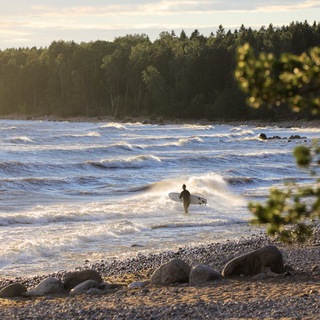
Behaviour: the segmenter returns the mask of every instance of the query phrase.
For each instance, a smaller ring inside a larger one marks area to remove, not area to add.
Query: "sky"
[[[47,47],[54,41],[62,40],[80,43],[101,40],[112,41],[116,38],[130,34],[147,34],[152,41],[156,40],[162,31],[175,32],[178,36],[183,29],[189,36],[196,28],[203,36],[208,36],[211,32],[215,33],[220,24],[227,30],[233,31],[243,25],[255,29],[272,24],[280,27],[297,21],[302,22],[307,21],[310,25],[315,21],[320,23],[320,0],[181,0],[86,0],[0,0],[0,49],[26,47]]]

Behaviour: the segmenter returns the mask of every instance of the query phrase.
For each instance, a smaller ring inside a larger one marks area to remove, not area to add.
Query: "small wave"
[[[63,207],[52,207],[50,211],[46,211],[45,209],[39,206],[35,210],[31,212],[27,212],[17,213],[10,215],[0,215],[0,226],[21,225],[40,225],[53,223],[70,222],[97,221],[104,220],[106,219],[105,212],[100,211],[98,212],[93,212],[83,211],[80,209],[75,210],[69,209],[63,209]]]
[[[63,178],[57,178],[35,177],[31,177],[29,178],[9,178],[1,179],[0,182],[5,183],[17,185],[20,184],[24,184],[38,186],[52,186],[66,183],[66,180]]]
[[[7,140],[11,143],[33,143],[33,140],[26,136],[20,136],[16,137],[13,137]]]
[[[238,131],[240,132],[230,134],[230,137],[235,138],[236,138],[240,136],[253,136],[255,133],[251,130],[241,130],[243,131]]]
[[[191,137],[193,138],[184,139],[180,139],[178,143],[178,145],[182,146],[190,143],[200,143],[198,142],[202,143],[204,141],[201,138],[197,137]]]
[[[230,178],[225,178],[228,184],[233,185],[238,185],[249,184],[254,183],[254,179],[251,177],[228,177]]]
[[[255,152],[247,151],[249,152],[244,151],[243,154],[237,153],[231,153],[227,155],[219,155],[215,156],[222,161],[230,161],[231,158],[232,160],[233,161],[245,161],[242,159],[248,158],[248,161],[252,161],[254,159],[265,159],[272,158],[274,163],[275,163],[281,159],[291,155],[290,150],[271,150],[269,151],[259,151]]]
[[[170,142],[163,145],[161,146],[184,146],[189,144],[202,143],[203,143],[203,140],[199,137],[194,137],[190,138],[184,138],[177,140],[179,141],[174,142]]]
[[[216,219],[216,220],[204,222],[186,223],[185,222],[169,223],[160,224],[151,226],[151,229],[162,229],[193,228],[199,228],[217,226],[221,226],[235,224],[244,224],[248,222],[242,220],[236,219]]]
[[[0,162],[0,170],[12,174],[21,174],[25,175],[27,173],[33,175],[40,176],[44,174],[48,175],[49,171],[61,173],[61,170],[68,170],[71,168],[75,169],[78,165],[74,163],[64,164],[65,163],[57,164],[52,164],[44,162],[32,162],[12,161],[7,161],[3,162]],[[83,166],[80,162],[78,166]]]
[[[1,127],[0,130],[3,131],[10,130],[14,130],[19,129],[15,126],[10,126],[12,127]]]
[[[210,125],[206,125],[194,124],[195,125],[189,124],[185,124],[187,125],[182,126],[189,129],[197,130],[195,129],[206,130],[210,130],[214,129],[214,126]]]
[[[128,129],[123,125],[118,123],[108,123],[108,124],[101,126],[98,128],[103,130],[106,129],[111,129],[124,130]]]
[[[132,145],[128,143],[124,142],[120,142],[105,146],[97,146],[89,148],[86,149],[91,152],[95,150],[98,151],[107,151],[111,149],[114,150],[121,150],[132,151],[136,149],[144,149],[145,147],[141,145]]]
[[[116,148],[132,151],[130,150],[132,150],[135,148],[131,145],[127,143],[123,142],[118,142],[120,143],[116,143],[109,146],[107,147]]]
[[[26,169],[28,165],[20,161],[3,161],[5,162],[0,162],[0,169],[6,171],[11,172],[18,171],[22,169]]]
[[[63,135],[62,137],[78,138],[85,137],[100,137],[101,135],[100,133],[96,132],[89,132],[87,133],[79,134]]]
[[[123,159],[110,159],[98,161],[90,161],[86,162],[87,164],[98,167],[103,168],[139,168],[149,166],[153,166],[157,163],[161,162],[161,159],[155,156],[149,155],[148,156],[144,155],[140,155],[140,156]]]
[[[236,139],[236,138],[240,140],[243,139],[250,137],[252,137],[256,134],[251,130],[237,130],[231,129],[230,132],[223,133],[219,133],[213,134],[210,136],[213,138],[219,138],[232,139],[232,140]]]

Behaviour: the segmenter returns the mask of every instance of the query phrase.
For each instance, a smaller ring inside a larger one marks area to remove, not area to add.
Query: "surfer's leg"
[[[185,213],[188,213],[188,208],[190,204],[190,201],[184,201],[184,205]]]

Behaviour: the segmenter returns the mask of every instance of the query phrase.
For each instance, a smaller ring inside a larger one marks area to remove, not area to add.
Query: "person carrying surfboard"
[[[183,201],[183,202],[185,213],[188,213],[188,208],[190,204],[190,192],[186,189],[186,185],[184,183],[182,187],[183,191],[180,194],[179,198],[181,199],[182,197]]]

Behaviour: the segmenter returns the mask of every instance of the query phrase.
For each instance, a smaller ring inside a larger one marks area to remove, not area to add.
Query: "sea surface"
[[[177,249],[183,247],[242,238],[256,232],[247,222],[253,217],[246,207],[249,201],[265,201],[271,186],[281,186],[285,180],[307,183],[310,178],[306,172],[297,168],[292,153],[294,146],[320,137],[320,128],[290,128],[219,125],[156,125],[136,123],[91,123],[0,120],[0,276],[8,277],[43,274],[61,270],[71,270],[84,264],[86,260],[93,262],[133,257],[137,255]],[[181,203],[172,201],[168,196],[168,192],[180,192],[183,183],[191,193],[205,197],[208,201],[207,206],[191,205],[189,214],[185,214]],[[284,139],[262,141],[258,137],[262,132],[269,136],[279,136]],[[299,135],[307,138],[288,141],[290,135]]]

